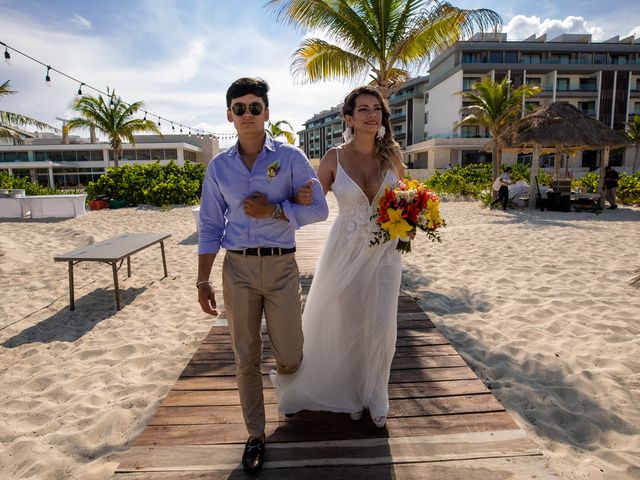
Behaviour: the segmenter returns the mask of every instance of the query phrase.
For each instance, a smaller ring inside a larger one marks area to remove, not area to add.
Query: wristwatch
[[[280,220],[282,217],[283,212],[282,207],[279,203],[276,203],[274,209],[274,213],[273,211],[272,218],[275,220]]]

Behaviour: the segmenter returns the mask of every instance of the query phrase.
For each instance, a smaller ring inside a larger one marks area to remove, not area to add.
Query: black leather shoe
[[[257,473],[260,471],[263,465],[265,449],[265,442],[259,438],[252,438],[250,437],[245,446],[245,447],[242,459],[242,464],[245,471],[252,474]]]

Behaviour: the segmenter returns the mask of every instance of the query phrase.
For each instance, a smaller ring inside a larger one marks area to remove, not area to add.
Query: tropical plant
[[[373,79],[372,83],[386,99],[410,78],[410,70],[425,66],[431,58],[456,42],[469,36],[475,31],[497,30],[503,19],[495,12],[488,9],[460,9],[448,3],[435,0],[270,0],[266,6],[274,12],[278,21],[291,24],[302,30],[319,30],[325,32],[330,39],[306,38],[295,52],[291,67],[294,75],[305,81],[366,79],[369,74]]]
[[[265,130],[274,138],[284,137],[284,139],[290,144],[295,144],[295,139],[292,125],[288,121],[284,120],[278,120],[280,121],[273,122],[269,121]],[[282,128],[284,127],[288,127],[288,129]]]
[[[632,174],[635,174],[637,169],[638,163],[638,158],[640,151],[640,115],[634,115],[633,119],[626,124],[626,134],[629,139],[635,144],[635,154],[632,169]]]
[[[23,135],[22,129],[26,127],[34,127],[40,130],[59,132],[56,128],[45,123],[27,116],[22,115],[6,111],[0,111],[0,138],[11,138],[16,143],[22,143]],[[0,85],[0,97],[17,93],[16,91],[11,89],[9,80]]]
[[[127,204],[134,206],[140,204],[149,204],[157,206],[166,206],[178,204],[186,204],[191,205],[199,203],[205,171],[205,165],[198,163],[193,163],[186,161],[183,166],[179,166],[171,160],[168,164],[161,166],[159,162],[131,165],[125,165],[120,168],[111,168],[95,182],[90,182],[86,189],[87,196],[89,200],[106,197],[119,200],[126,200]]]
[[[514,89],[510,80],[506,78],[498,83],[489,77],[485,77],[482,81],[474,83],[469,91],[456,92],[463,97],[467,104],[462,110],[466,115],[457,125],[481,125],[491,133],[492,155],[492,179],[495,180],[499,175],[501,162],[500,157],[501,146],[497,140],[499,133],[520,115],[524,98],[534,96],[541,91],[540,87],[526,84]]]
[[[70,130],[76,128],[94,128],[102,132],[108,137],[113,155],[114,166],[119,167],[119,158],[122,147],[123,139],[135,146],[134,133],[145,132],[151,132],[163,136],[153,121],[145,119],[133,118],[134,113],[144,108],[144,104],[140,101],[129,104],[122,101],[116,94],[114,90],[107,89],[108,102],[100,95],[96,97],[89,95],[77,96],[72,103],[72,108],[80,115],[68,121],[67,125]]]

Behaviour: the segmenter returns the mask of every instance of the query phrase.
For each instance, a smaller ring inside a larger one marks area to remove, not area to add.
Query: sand
[[[195,299],[196,239],[190,207],[167,210],[144,208],[98,211],[70,220],[17,222],[0,220],[0,371],[0,478],[67,479],[109,479],[117,465],[114,455],[127,449],[143,429],[215,320],[201,313]],[[414,244],[414,253],[404,257],[403,289],[417,296],[423,308],[536,443],[563,479],[628,479],[640,477],[640,293],[627,286],[633,270],[640,262],[640,209],[623,208],[596,214],[488,211],[471,202],[445,202],[441,212],[450,225],[442,232],[443,244],[432,244],[421,237]],[[126,280],[126,266],[120,272],[124,309],[116,312],[110,266],[91,262],[76,266],[76,311],[68,310],[67,264],[53,262],[53,255],[125,232],[165,232],[173,234],[166,244],[169,277],[164,279],[158,246],[132,256],[133,276]],[[211,278],[220,285],[220,261]]]

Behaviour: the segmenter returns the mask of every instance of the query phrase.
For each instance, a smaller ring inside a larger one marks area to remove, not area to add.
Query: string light
[[[5,61],[8,65],[12,65],[12,58],[9,49],[20,55],[45,67],[46,71],[45,81],[47,86],[51,88],[51,71],[55,72],[79,84],[77,95],[83,95],[82,86],[88,88],[104,96],[110,96],[110,105],[113,106],[115,101],[127,107],[131,105],[122,101],[120,98],[116,99],[114,94],[107,91],[106,93],[98,88],[92,86],[68,74],[48,65],[37,59],[0,41],[0,45],[5,47],[4,57]],[[220,134],[202,131],[194,129],[195,134],[201,139],[204,139],[207,133],[212,140],[215,136],[215,140],[224,139],[231,139],[237,136],[234,134]],[[161,117],[152,113],[145,111],[143,120],[147,121],[147,115],[158,116],[158,126],[161,126]],[[191,138],[191,127],[184,126],[185,129],[188,129],[188,134]],[[167,119],[172,125],[172,131],[176,132],[174,123]],[[183,124],[179,124],[181,134],[183,131]]]

